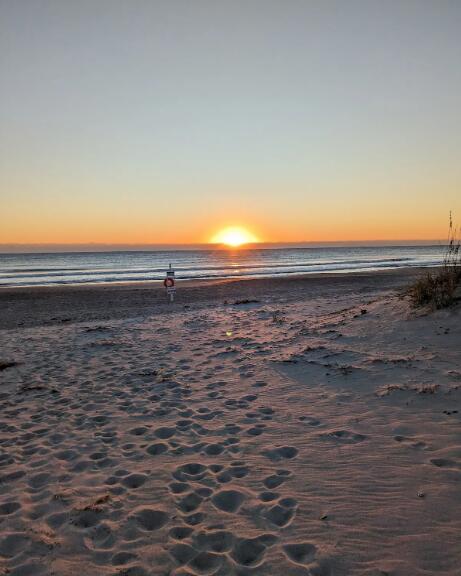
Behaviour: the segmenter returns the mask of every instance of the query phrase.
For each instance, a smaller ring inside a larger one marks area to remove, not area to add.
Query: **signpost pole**
[[[166,293],[169,303],[174,303],[174,295],[176,290],[175,285],[175,277],[174,279],[175,273],[173,268],[172,270],[172,266],[170,262],[169,267],[166,273],[166,277],[164,281],[164,285],[166,289]]]

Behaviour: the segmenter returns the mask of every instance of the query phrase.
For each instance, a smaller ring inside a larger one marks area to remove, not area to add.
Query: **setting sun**
[[[217,244],[224,244],[228,246],[236,247],[240,246],[244,244],[258,242],[258,239],[250,232],[240,227],[229,227],[222,230],[213,236],[211,242]]]

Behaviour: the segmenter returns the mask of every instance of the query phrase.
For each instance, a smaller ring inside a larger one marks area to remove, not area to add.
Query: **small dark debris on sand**
[[[12,361],[1,361],[0,359],[0,371],[6,370],[7,369],[18,365],[18,362]]]
[[[109,330],[110,329],[104,326],[96,326],[94,327],[89,327],[85,329],[86,334],[87,333],[98,332],[105,332]]]
[[[241,299],[243,300],[238,300],[234,301],[233,305],[238,305],[253,304],[260,303],[260,301],[256,299]]]

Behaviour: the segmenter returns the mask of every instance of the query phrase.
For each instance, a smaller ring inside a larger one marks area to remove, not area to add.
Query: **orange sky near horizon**
[[[0,244],[134,244],[191,244],[212,242],[217,233],[230,226],[242,227],[257,238],[259,242],[275,243],[292,242],[335,242],[408,240],[444,240],[447,236],[449,212],[439,207],[416,216],[412,208],[397,211],[393,216],[379,212],[368,214],[351,206],[343,218],[332,218],[327,211],[311,210],[310,214],[296,218],[290,214],[266,215],[259,213],[245,216],[197,215],[192,219],[180,211],[173,212],[160,221],[151,219],[148,213],[143,214],[127,209],[120,215],[110,209],[85,213],[74,210],[69,216],[64,213],[41,211],[39,207],[23,208],[20,219],[15,219],[15,214],[7,206],[3,213],[0,235]]]
[[[280,191],[271,190],[268,195],[251,193],[245,188],[241,192],[224,191],[221,198],[206,193],[202,200],[199,191],[187,195],[178,191],[159,195],[108,193],[99,194],[82,193],[55,195],[37,194],[23,202],[19,193],[13,201],[2,204],[2,225],[0,229],[0,244],[16,243],[21,244],[76,244],[95,243],[118,244],[182,244],[209,243],[220,230],[230,226],[241,226],[263,242],[333,242],[395,240],[444,240],[447,236],[449,213],[453,209],[454,222],[461,213],[461,200],[452,187],[443,199],[435,187],[425,189],[425,194],[410,193],[402,194],[399,188],[392,194],[366,194],[359,187],[356,193],[339,194],[333,190],[319,194],[285,193],[281,184]]]

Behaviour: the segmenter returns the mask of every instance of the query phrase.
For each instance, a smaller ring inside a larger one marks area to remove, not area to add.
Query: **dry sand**
[[[161,303],[162,293],[146,287],[74,288],[0,291],[0,361],[17,365],[0,365],[0,510],[0,572],[11,576],[188,575],[385,576],[461,575],[461,351],[461,308],[416,315],[395,291],[414,271],[276,281],[247,281],[182,287],[173,307]],[[233,301],[246,298],[259,302],[233,305]]]

